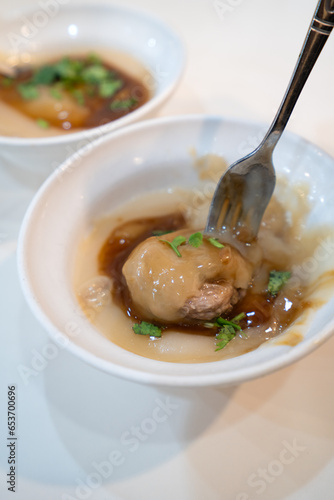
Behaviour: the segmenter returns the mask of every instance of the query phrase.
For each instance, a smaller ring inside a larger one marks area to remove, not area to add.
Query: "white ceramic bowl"
[[[0,41],[0,53],[2,60],[14,62],[28,62],[30,57],[67,53],[75,53],[79,51],[109,50],[128,54],[136,59],[149,71],[150,75],[145,77],[145,82],[153,97],[144,105],[126,116],[108,124],[85,131],[48,138],[23,138],[0,136],[0,160],[11,168],[14,173],[16,169],[25,169],[27,180],[39,185],[59,164],[78,150],[100,136],[148,116],[152,116],[171,94],[179,82],[185,62],[185,52],[183,44],[177,34],[163,22],[150,14],[120,6],[94,4],[72,7],[64,2],[45,3],[41,2],[40,7],[6,23],[1,30]]]
[[[295,361],[311,351],[333,333],[334,324],[333,315],[334,300],[330,297],[334,287],[325,289],[323,305],[306,318],[302,327],[303,340],[293,347],[274,341],[267,342],[254,351],[232,359],[200,364],[185,364],[154,361],[131,353],[115,345],[100,334],[78,310],[71,277],[78,242],[87,231],[92,221],[110,212],[124,201],[140,193],[173,186],[187,187],[196,185],[198,181],[189,149],[195,148],[199,156],[211,153],[222,155],[230,162],[251,149],[255,138],[262,139],[264,128],[258,125],[228,120],[219,117],[193,116],[147,121],[130,127],[98,141],[88,155],[72,159],[45,182],[33,201],[25,217],[20,235],[18,255],[19,271],[24,292],[32,311],[54,340],[61,343],[74,354],[94,366],[112,374],[145,383],[174,386],[229,385],[264,375]],[[276,150],[275,161],[278,176],[288,176],[290,184],[309,183],[309,198],[313,208],[307,219],[306,229],[323,223],[333,228],[334,212],[333,185],[329,180],[334,168],[334,161],[314,146],[298,137],[286,132]],[[333,240],[329,240],[326,260],[320,256],[316,272],[334,268]]]

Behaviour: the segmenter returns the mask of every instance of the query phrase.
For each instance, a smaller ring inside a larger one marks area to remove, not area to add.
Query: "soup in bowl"
[[[86,361],[107,372],[141,382],[160,385],[181,386],[227,385],[255,378],[275,370],[301,358],[330,336],[333,330],[332,312],[334,287],[333,227],[332,218],[334,209],[327,177],[334,161],[305,140],[287,133],[278,147],[274,159],[278,180],[273,198],[264,217],[257,241],[246,245],[224,238],[208,238],[203,232],[209,204],[217,181],[225,167],[238,157],[248,138],[261,135],[261,126],[216,117],[194,116],[155,120],[136,125],[96,142],[89,154],[69,160],[41,188],[28,211],[21,232],[19,250],[19,269],[24,292],[33,311],[55,340]]]
[[[10,74],[0,73],[0,109],[2,118],[0,128],[1,161],[13,170],[20,169],[21,175],[38,185],[67,158],[96,139],[121,127],[154,114],[175,90],[183,71],[185,56],[183,44],[178,35],[162,21],[147,13],[119,6],[88,5],[77,7],[58,5],[57,15],[50,15],[41,8],[9,21],[0,39],[0,62],[9,68]]]

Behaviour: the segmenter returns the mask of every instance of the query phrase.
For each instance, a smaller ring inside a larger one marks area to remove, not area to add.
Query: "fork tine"
[[[242,195],[244,190],[241,182],[237,180],[238,175],[232,175],[233,177],[231,182],[231,176],[225,174],[220,180],[215,191],[211,205],[208,218],[206,230],[208,232],[220,232],[224,230],[228,227],[233,227],[237,225],[242,209]]]
[[[228,227],[232,229],[235,228],[238,223],[242,209],[242,204],[240,200],[231,199],[231,197],[227,194],[223,204],[222,210],[217,222],[216,228],[219,228],[220,230],[224,230]]]
[[[238,200],[235,204],[235,209],[233,213],[232,211],[232,216],[230,225],[233,229],[237,227],[238,223],[240,220],[242,209],[242,203]]]
[[[213,197],[205,231],[206,233],[215,234],[218,238],[224,232],[229,231],[238,236],[238,239],[245,241],[250,241],[256,237],[263,214],[265,208],[272,194],[275,182],[275,178],[274,174],[255,161],[251,161],[242,160],[232,165],[220,179]]]
[[[221,210],[221,211],[217,220],[216,227],[222,227],[224,226],[224,222],[227,218],[228,214],[230,213],[231,207],[231,203],[229,198],[225,197],[223,203]]]

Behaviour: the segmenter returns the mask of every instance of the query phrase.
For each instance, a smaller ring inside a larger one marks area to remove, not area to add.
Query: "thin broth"
[[[127,350],[142,356],[162,361],[188,363],[209,362],[237,356],[252,351],[263,343],[277,336],[284,345],[295,345],[303,339],[301,327],[310,313],[320,305],[315,293],[323,282],[328,284],[328,277],[324,276],[318,281],[292,279],[277,297],[270,297],[266,291],[266,275],[270,269],[291,269],[301,263],[308,255],[312,255],[316,247],[327,232],[323,228],[308,234],[302,238],[296,221],[300,222],[305,214],[305,208],[293,217],[294,226],[287,225],[285,211],[278,201],[273,199],[260,230],[259,240],[264,256],[253,282],[243,299],[235,305],[227,317],[231,318],[241,312],[245,313],[245,318],[239,323],[243,330],[221,350],[216,351],[216,332],[200,324],[163,325],[162,338],[152,338],[135,334],[132,329],[133,324],[143,319],[137,313],[121,271],[123,264],[134,247],[157,230],[198,229],[198,207],[192,212],[191,205],[194,194],[190,191],[175,190],[145,195],[123,206],[112,215],[95,222],[91,232],[79,246],[75,278],[75,286],[80,306],[99,331],[114,343]],[[103,287],[107,284],[100,304],[94,303],[87,291],[100,280],[104,280]],[[201,213],[207,213],[208,199],[201,208]],[[298,323],[297,330],[293,328],[294,323]]]
[[[0,134],[19,137],[39,137],[66,134],[85,130],[103,125],[123,117],[145,104],[152,96],[146,84],[149,80],[148,73],[139,63],[129,56],[115,53],[89,51],[90,52],[43,58],[21,66],[15,79],[0,75],[0,110],[3,118]]]

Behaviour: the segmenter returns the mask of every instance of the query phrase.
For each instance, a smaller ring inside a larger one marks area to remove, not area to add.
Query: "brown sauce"
[[[120,225],[113,230],[101,249],[98,258],[99,272],[110,277],[113,282],[113,299],[116,305],[120,307],[124,313],[134,321],[146,320],[138,314],[134,306],[122,272],[123,265],[134,248],[148,237],[155,235],[157,231],[172,231],[186,228],[186,219],[181,213],[173,213],[165,216],[129,221]],[[294,321],[304,309],[310,306],[303,294],[303,290],[290,288],[286,285],[276,297],[269,295],[265,286],[259,293],[258,286],[251,285],[243,298],[236,304],[231,312],[225,318],[230,320],[242,312],[246,317],[240,321],[240,326],[245,334],[249,331],[252,336],[256,335],[257,328],[267,328],[265,340],[273,337],[280,333]],[[197,324],[184,324],[162,325],[166,331],[176,329],[181,332],[209,336],[214,336],[217,332],[218,328],[208,328],[202,323],[197,322]],[[269,265],[265,260],[262,264],[266,269]]]
[[[14,79],[0,75],[0,100],[24,115],[34,120],[41,128],[56,127],[64,131],[74,131],[78,129],[87,129],[106,124],[124,116],[146,103],[150,97],[149,91],[141,81],[129,75],[108,63],[102,61],[98,62],[99,67],[108,72],[108,82],[104,84],[102,92],[100,86],[101,82],[80,80],[80,74],[76,81],[57,76],[48,84],[37,78],[36,74],[46,67],[53,67],[62,62],[61,59],[46,65],[35,67],[22,67]],[[85,70],[89,65],[93,66],[95,62],[89,63],[84,57],[76,58],[63,58],[69,61],[84,65]],[[111,95],[111,91],[106,90],[109,83],[109,90],[111,80],[117,83],[115,92]],[[35,84],[34,81],[40,82]]]
[[[154,235],[156,231],[166,232],[184,228],[187,225],[184,217],[181,213],[176,213],[165,216],[148,218],[127,222],[116,228],[110,235],[100,251],[99,258],[99,271],[108,276],[113,280],[113,298],[116,304],[121,307],[128,316],[136,320],[141,319],[136,312],[130,296],[122,270],[124,264],[135,247],[150,236]]]

